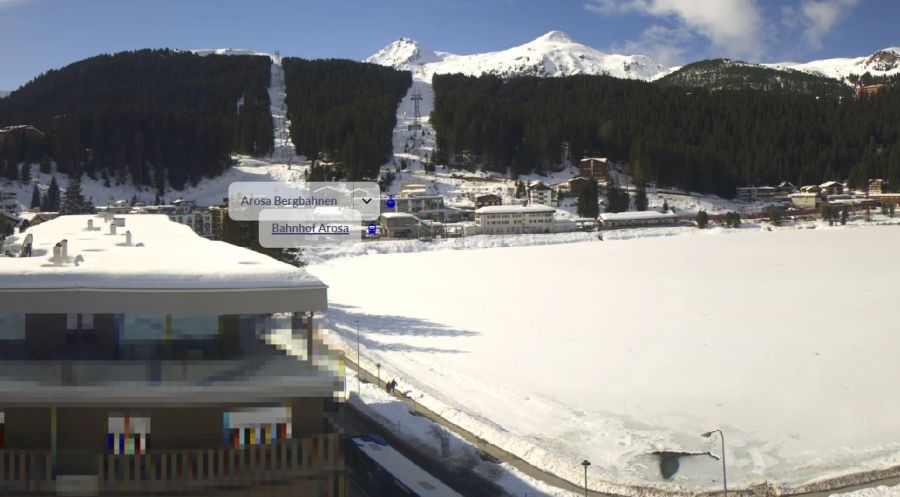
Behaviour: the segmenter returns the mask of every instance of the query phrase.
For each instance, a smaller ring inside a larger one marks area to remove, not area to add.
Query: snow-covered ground
[[[720,486],[718,461],[709,456],[683,457],[672,481],[663,480],[655,451],[719,452],[718,442],[698,435],[719,427],[726,433],[730,484],[737,487],[769,481],[787,490],[811,481],[900,464],[900,426],[896,422],[900,396],[895,384],[900,368],[894,353],[900,342],[884,312],[890,308],[900,268],[883,248],[900,242],[900,226],[830,228],[819,223],[808,223],[812,228],[705,230],[697,236],[671,236],[653,239],[613,240],[467,251],[447,250],[334,259],[307,268],[329,286],[328,326],[334,338],[355,346],[355,319],[361,322],[363,359],[378,362],[418,393],[418,401],[460,426],[542,468],[578,483],[582,476],[581,459],[591,459],[590,487],[629,493],[632,485],[647,484],[666,489],[714,489]]]
[[[900,497],[900,486],[876,486],[878,487],[869,488],[852,492],[840,494],[833,494],[833,497]]]

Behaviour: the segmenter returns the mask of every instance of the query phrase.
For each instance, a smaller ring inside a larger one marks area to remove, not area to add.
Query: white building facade
[[[544,205],[531,205],[525,206],[503,205],[483,207],[475,211],[475,225],[478,234],[509,234],[532,233],[550,233],[555,209]]]

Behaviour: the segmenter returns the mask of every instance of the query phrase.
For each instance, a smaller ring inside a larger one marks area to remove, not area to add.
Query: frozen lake
[[[726,434],[730,487],[770,481],[791,485],[865,469],[900,464],[900,338],[892,311],[898,299],[900,227],[883,227],[745,232],[529,247],[376,255],[337,260],[308,268],[329,286],[328,326],[355,350],[355,319],[361,322],[363,359],[383,364],[382,371],[422,395],[422,402],[455,422],[539,466],[578,482],[582,476],[581,459],[591,459],[591,488],[615,488],[615,484],[653,483],[663,487],[720,488],[721,462],[706,455],[684,458],[673,479],[663,479],[654,451],[719,452],[718,439],[704,439],[698,434],[720,427]]]

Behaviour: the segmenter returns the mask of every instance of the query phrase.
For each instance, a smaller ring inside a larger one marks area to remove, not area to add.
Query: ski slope
[[[333,337],[355,349],[355,321],[359,319],[363,360],[382,363],[382,372],[413,386],[419,402],[460,426],[538,466],[576,482],[583,476],[579,461],[591,460],[590,485],[593,489],[635,494],[634,484],[669,490],[712,490],[720,487],[720,462],[706,455],[683,457],[672,481],[663,479],[655,451],[719,452],[718,441],[699,437],[703,431],[720,428],[726,433],[730,486],[742,487],[767,481],[787,490],[818,480],[849,475],[857,471],[900,465],[900,391],[896,387],[900,364],[895,358],[900,339],[884,313],[894,302],[893,280],[900,275],[900,264],[876,248],[900,243],[900,226],[828,228],[816,223],[817,229],[747,230],[645,239],[475,250],[376,255],[334,260],[307,268],[329,286],[328,326]]]

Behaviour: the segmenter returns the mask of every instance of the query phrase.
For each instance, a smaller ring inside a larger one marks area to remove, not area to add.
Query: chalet
[[[529,233],[550,233],[555,209],[544,205],[534,205],[522,206],[504,205],[483,207],[475,211],[475,225],[478,234],[506,234]]]
[[[474,204],[476,208],[479,208],[487,206],[493,206],[502,205],[502,198],[498,195],[489,193],[489,194],[476,195]]]
[[[568,185],[569,193],[577,196],[581,191],[585,187],[589,185],[591,181],[597,181],[591,179],[588,177],[579,176],[568,180]]]
[[[817,194],[821,193],[822,189],[817,185],[806,185],[801,187],[800,188],[800,192],[803,193],[813,193]]]
[[[878,84],[874,84],[868,85],[858,84],[855,89],[855,93],[857,98],[864,96],[870,96],[875,95],[881,93],[885,91],[885,85],[882,83]]]
[[[675,214],[671,213],[661,213],[654,211],[629,211],[631,212],[609,213],[600,214],[599,218],[600,226],[606,229],[668,225],[674,224],[677,218]]]
[[[541,181],[532,181],[527,188],[527,199],[529,205],[540,205],[549,206],[553,204],[553,193],[552,189]]]
[[[868,194],[879,194],[884,193],[887,188],[888,181],[881,179],[871,179],[868,183]]]
[[[837,181],[829,181],[819,185],[821,195],[836,195],[843,194],[844,190],[843,184]]]
[[[592,178],[597,181],[603,183],[607,182],[609,178],[609,162],[607,158],[584,157],[586,158],[581,159],[579,165],[579,176],[587,178]]]
[[[37,140],[45,138],[45,133],[36,127],[29,125],[16,125],[0,128],[0,144],[4,143],[8,140],[14,140],[18,141],[23,140]]]

